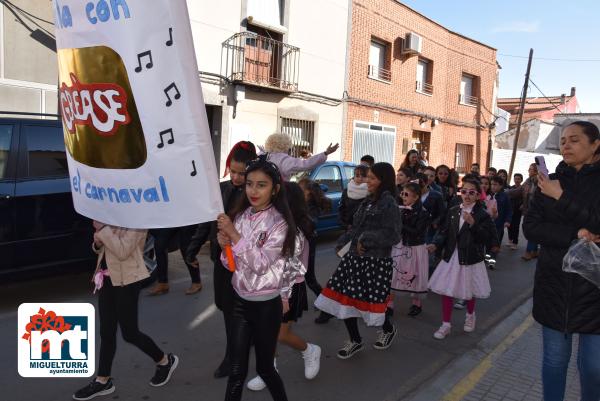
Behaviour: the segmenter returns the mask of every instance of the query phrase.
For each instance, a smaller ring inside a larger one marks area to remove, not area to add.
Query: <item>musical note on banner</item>
[[[173,45],[173,35],[172,37],[173,27],[169,28],[169,35],[170,39],[165,43],[167,47],[168,45],[169,47]]]
[[[149,69],[153,68],[153,62],[152,55],[150,50],[137,54],[138,61],[138,65],[135,69],[135,72],[138,73],[142,71],[142,59],[146,58],[147,56],[148,60],[148,63],[146,64],[146,68]]]
[[[174,137],[173,130],[169,128],[169,129],[164,130],[159,133],[160,141],[160,143],[156,146],[160,149],[164,147],[164,140],[163,136],[167,134],[170,134],[170,139],[167,140],[168,145],[169,144],[173,144],[174,142]]]
[[[192,162],[193,170],[193,171],[189,174],[193,177],[197,175],[197,171],[194,159]]]
[[[174,97],[176,101],[177,100],[180,99],[181,95],[175,83],[171,83],[165,90],[164,88],[164,92],[168,99],[166,103],[166,107],[170,107],[173,103],[169,92],[173,89],[175,93]]]

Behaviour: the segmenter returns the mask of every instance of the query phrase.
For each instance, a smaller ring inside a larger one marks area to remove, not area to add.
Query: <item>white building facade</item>
[[[349,2],[345,0],[223,0],[215,3],[205,0],[188,0],[194,41],[216,156],[222,172],[226,157],[232,145],[241,140],[249,140],[261,146],[267,137],[276,131],[291,134],[295,144],[293,152],[296,156],[303,150],[317,153],[324,150],[331,143],[341,142],[344,116],[344,106],[341,101],[346,85],[346,55],[348,46]],[[340,153],[331,155],[331,159],[340,159]]]
[[[216,159],[221,171],[231,146],[239,140],[250,140],[257,145],[263,144],[267,136],[278,131],[290,134],[294,139],[294,153],[299,154],[301,150],[320,152],[331,143],[341,142],[345,106],[341,103],[346,83],[346,57],[348,46],[349,0],[221,0],[217,2],[208,0],[187,0],[199,69]],[[52,1],[13,0],[0,5],[0,111],[58,114],[57,89],[58,72],[54,34]],[[339,152],[329,159],[342,158]]]

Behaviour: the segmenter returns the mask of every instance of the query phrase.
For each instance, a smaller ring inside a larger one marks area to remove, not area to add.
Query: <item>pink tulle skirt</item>
[[[459,265],[458,251],[456,249],[448,262],[442,260],[438,265],[435,271],[429,281],[429,289],[437,294],[444,295],[458,299],[469,300],[473,298],[489,298],[491,289],[487,272],[485,265],[483,261],[473,265]]]
[[[423,297],[427,294],[428,290],[429,262],[428,252],[425,245],[411,246],[404,246],[401,242],[393,247],[391,255],[394,261],[394,268],[391,288],[395,291],[409,295]]]

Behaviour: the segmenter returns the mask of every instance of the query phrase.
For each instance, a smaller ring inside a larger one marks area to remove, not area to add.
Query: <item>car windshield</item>
[[[293,182],[298,182],[304,178],[309,178],[310,174],[310,171],[300,171],[302,172],[298,172],[291,176],[290,181]]]

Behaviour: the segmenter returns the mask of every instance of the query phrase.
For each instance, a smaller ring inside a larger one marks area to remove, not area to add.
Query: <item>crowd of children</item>
[[[520,218],[535,180],[533,174],[525,185],[515,175],[515,187],[506,187],[506,172],[490,170],[488,176],[480,176],[478,164],[459,181],[459,175],[447,166],[429,167],[416,150],[410,150],[398,171],[389,163],[378,163],[370,156],[363,157],[342,195],[339,207],[339,219],[344,232],[335,246],[340,262],[325,286],[321,286],[315,276],[316,225],[320,215],[331,208],[331,202],[318,184],[308,179],[289,183],[294,172],[310,169],[324,162],[339,147],[330,145],[326,151],[306,159],[294,158],[287,153],[292,143],[286,135],[275,134],[268,138],[263,153],[259,155],[251,142],[240,142],[231,149],[226,165],[230,179],[221,183],[224,211],[216,220],[185,230],[193,232],[180,248],[193,281],[189,294],[200,290],[197,255],[204,242],[210,241],[210,256],[214,264],[214,286],[215,304],[223,313],[226,343],[223,360],[214,373],[215,378],[228,377],[225,400],[240,400],[244,385],[255,392],[267,388],[274,400],[288,400],[275,363],[276,347],[282,344],[297,350],[304,360],[306,380],[316,378],[320,368],[321,348],[293,332],[292,326],[309,308],[307,287],[316,295],[315,305],[321,312],[315,323],[325,323],[334,317],[344,321],[349,339],[337,352],[337,358],[348,359],[365,348],[358,326],[359,318],[368,326],[382,327],[372,345],[377,351],[391,347],[397,331],[392,319],[394,310],[408,297],[407,314],[416,318],[423,310],[423,302],[430,290],[442,296],[442,324],[433,336],[440,341],[450,334],[452,309],[464,301],[467,311],[464,326],[466,333],[475,330],[475,300],[489,297],[491,292],[486,266],[493,270],[505,228],[509,229],[510,247],[517,248]],[[147,353],[158,363],[156,383],[165,384],[176,367],[178,358],[154,348]],[[77,399],[114,392],[107,367]],[[249,353],[253,346],[256,356],[256,376],[247,383]],[[163,279],[150,293],[156,295],[167,293],[166,264],[161,273]],[[113,341],[113,333],[101,337],[103,343]]]

